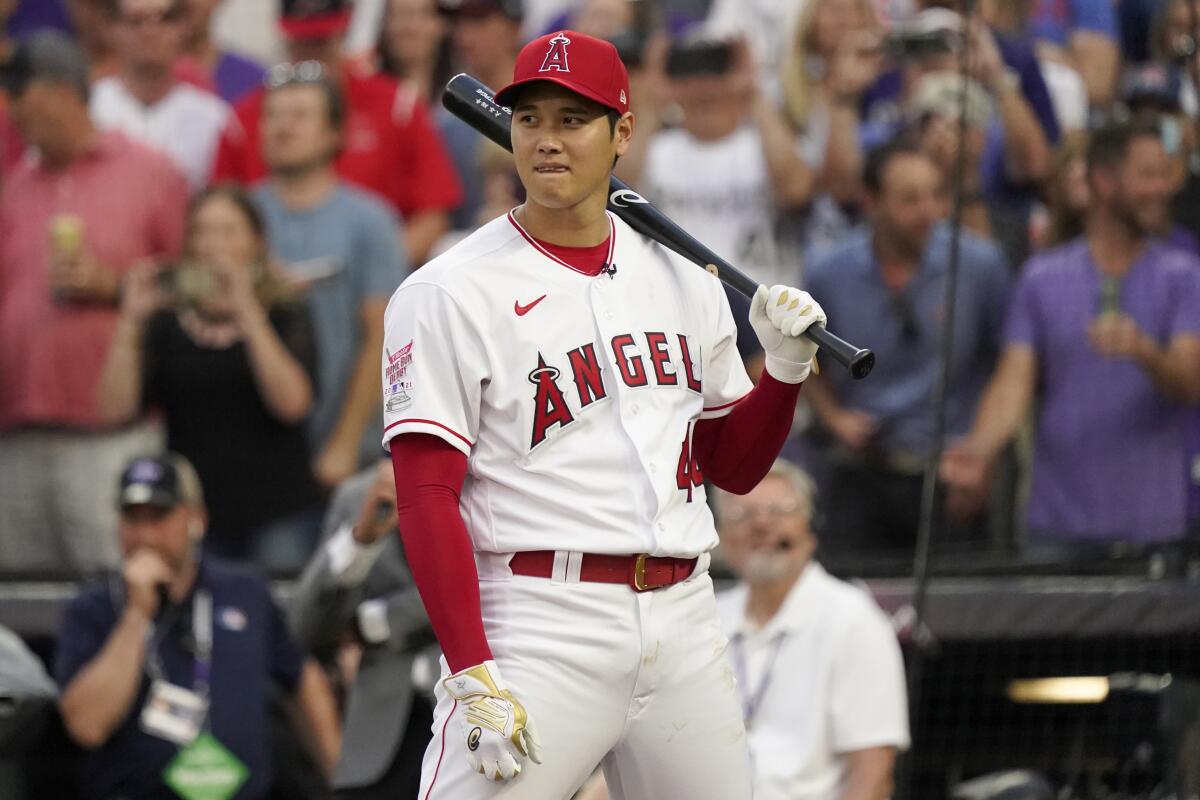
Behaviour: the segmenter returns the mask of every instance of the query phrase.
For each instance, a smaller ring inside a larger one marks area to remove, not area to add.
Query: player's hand
[[[768,289],[760,285],[751,302],[750,321],[765,352],[765,367],[772,377],[786,383],[800,383],[807,377],[811,369],[818,346],[801,334],[813,324],[825,325],[826,316],[819,304],[806,292],[791,287],[776,285]]]
[[[495,781],[509,780],[521,772],[524,758],[529,758],[535,763],[542,763],[534,725],[523,706],[504,685],[495,662],[488,661],[449,676],[443,682],[449,694],[456,699],[461,707],[460,722],[468,763],[472,769]]]
[[[139,548],[130,554],[123,564],[123,575],[126,587],[127,605],[145,615],[147,619],[154,617],[158,610],[159,602],[159,587],[168,585],[172,577],[171,571],[165,560],[155,551],[145,548]]]

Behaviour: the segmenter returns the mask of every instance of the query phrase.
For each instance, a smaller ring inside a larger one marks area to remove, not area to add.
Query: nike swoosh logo
[[[545,294],[524,306],[517,301],[514,302],[514,310],[517,316],[523,316],[531,310],[547,296]]]

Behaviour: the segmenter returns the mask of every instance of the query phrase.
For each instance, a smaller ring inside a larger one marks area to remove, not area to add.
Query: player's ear
[[[616,156],[622,156],[628,151],[634,132],[635,124],[633,112],[625,112],[618,120],[614,127],[614,141],[616,148]]]

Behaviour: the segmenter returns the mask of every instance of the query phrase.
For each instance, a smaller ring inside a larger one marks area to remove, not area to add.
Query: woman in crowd
[[[190,207],[183,263],[162,271],[149,265],[130,272],[123,290],[119,323],[101,380],[100,414],[114,424],[134,419],[145,407],[162,410],[169,448],[192,460],[206,489],[210,523],[204,546],[225,557],[254,559],[270,569],[300,568],[316,540],[320,504],[302,427],[314,399],[310,374],[315,356],[307,308],[295,301],[296,292],[278,279],[268,265],[268,249],[261,217],[247,196],[238,188],[215,186],[197,196]]]
[[[822,174],[829,134],[830,110],[844,96],[861,93],[877,77],[882,57],[879,24],[870,0],[813,0],[807,4],[796,25],[792,49],[785,59],[781,81],[784,111],[801,138],[804,158],[817,173],[818,194],[814,199],[802,238],[805,249],[830,244],[846,232],[853,223],[852,210],[844,204],[852,198],[837,196],[826,183]],[[877,51],[874,58],[859,57],[863,50]]]
[[[368,71],[386,73],[398,79],[408,81],[424,102],[437,106],[440,92],[452,73],[448,19],[439,11],[437,0],[388,0],[377,46],[364,60],[363,67]]]

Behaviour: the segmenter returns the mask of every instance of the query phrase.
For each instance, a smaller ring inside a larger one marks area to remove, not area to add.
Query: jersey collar
[[[525,230],[515,217],[515,208],[508,212],[507,216],[509,221],[530,245],[541,254],[555,263],[583,275],[593,278],[597,275],[585,270],[581,269],[560,258],[548,250]],[[616,233],[615,223],[612,214],[606,210],[606,215],[610,223],[610,230],[609,245],[605,263],[611,266],[615,249]]]

